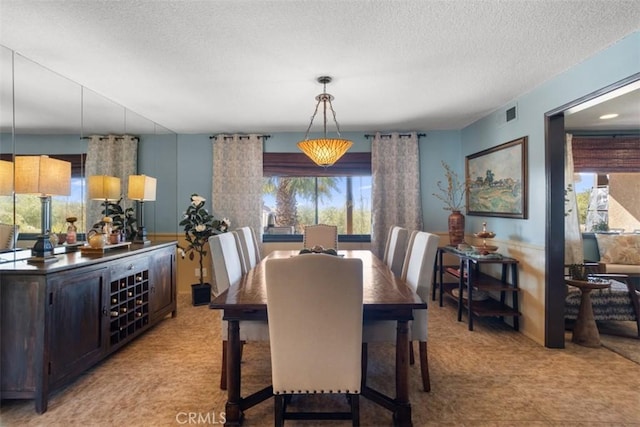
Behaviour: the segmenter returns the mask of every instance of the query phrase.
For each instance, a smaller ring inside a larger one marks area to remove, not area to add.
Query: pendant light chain
[[[318,82],[323,84],[323,93],[316,96],[317,102],[303,141],[298,142],[298,147],[319,166],[326,167],[333,165],[352,145],[352,141],[341,138],[340,130],[335,111],[332,105],[333,96],[326,92],[326,84],[333,80],[328,76],[322,76],[317,79]],[[309,140],[309,134],[314,120],[321,102],[323,105],[323,129],[324,133],[323,138]],[[338,138],[327,138],[327,102],[332,114],[334,122],[336,126]]]

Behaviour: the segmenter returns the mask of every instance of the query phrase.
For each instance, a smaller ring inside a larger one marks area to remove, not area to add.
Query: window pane
[[[287,227],[293,227],[294,234],[301,234],[305,225],[320,223],[337,225],[339,234],[371,234],[371,176],[337,177],[283,177],[274,176],[264,178],[263,195],[264,206],[263,225],[267,233],[280,234],[287,234]],[[275,223],[277,230],[269,230],[267,226],[270,213],[275,215]]]
[[[51,202],[50,208],[51,212],[51,228],[54,233],[65,233],[67,228],[66,218],[73,216],[79,220],[75,223],[79,231],[85,229],[83,210],[84,178],[74,176],[71,180],[71,194],[68,196],[53,196]],[[25,194],[18,194],[16,197],[16,222],[20,227],[21,234],[42,234],[41,225],[41,201],[39,195]]]

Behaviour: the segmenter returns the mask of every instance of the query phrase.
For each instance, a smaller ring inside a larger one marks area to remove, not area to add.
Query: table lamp
[[[13,192],[14,180],[13,163],[9,161],[0,160],[0,196],[4,196],[11,195]]]
[[[51,229],[51,195],[69,195],[71,191],[71,162],[51,158],[45,155],[39,156],[15,156],[15,194],[38,194],[41,200],[41,234],[37,239],[32,251],[33,256],[29,262],[48,262],[57,260],[53,254],[53,247],[48,235]]]
[[[116,201],[120,199],[121,189],[121,182],[120,178],[106,175],[92,175],[88,177],[88,197],[92,200],[100,200],[104,201],[104,209],[103,216],[108,216],[108,205],[109,201]]]
[[[147,239],[146,230],[143,223],[144,219],[144,201],[156,201],[156,178],[151,177],[144,175],[130,175],[128,181],[128,198],[139,202],[140,210],[139,208],[138,228],[133,243],[146,244],[151,242]]]

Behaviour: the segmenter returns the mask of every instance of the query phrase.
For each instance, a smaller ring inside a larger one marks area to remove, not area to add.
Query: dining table
[[[366,375],[363,374],[361,395],[391,412],[394,426],[411,426],[412,422],[408,375],[409,371],[409,321],[413,319],[413,309],[427,309],[427,304],[401,279],[395,276],[389,267],[369,250],[339,250],[337,256],[361,259],[363,266],[363,321],[376,320],[389,320],[398,322],[395,347],[395,396],[388,396],[366,384]],[[273,396],[272,386],[268,385],[253,394],[243,397],[241,389],[241,355],[240,322],[247,320],[258,320],[267,321],[267,299],[265,277],[265,265],[271,259],[298,256],[314,256],[314,254],[301,254],[296,250],[277,250],[270,253],[252,269],[242,276],[241,280],[213,299],[210,303],[210,309],[223,310],[223,319],[228,322],[227,361],[227,401],[225,407],[225,426],[234,426],[241,425],[246,411],[253,406]]]

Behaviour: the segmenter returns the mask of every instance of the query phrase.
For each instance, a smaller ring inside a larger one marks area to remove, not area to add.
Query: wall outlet
[[[200,274],[200,270],[199,268],[195,268],[194,271],[194,275],[199,278]],[[202,270],[203,277],[207,277],[207,270],[208,269],[204,268]]]

